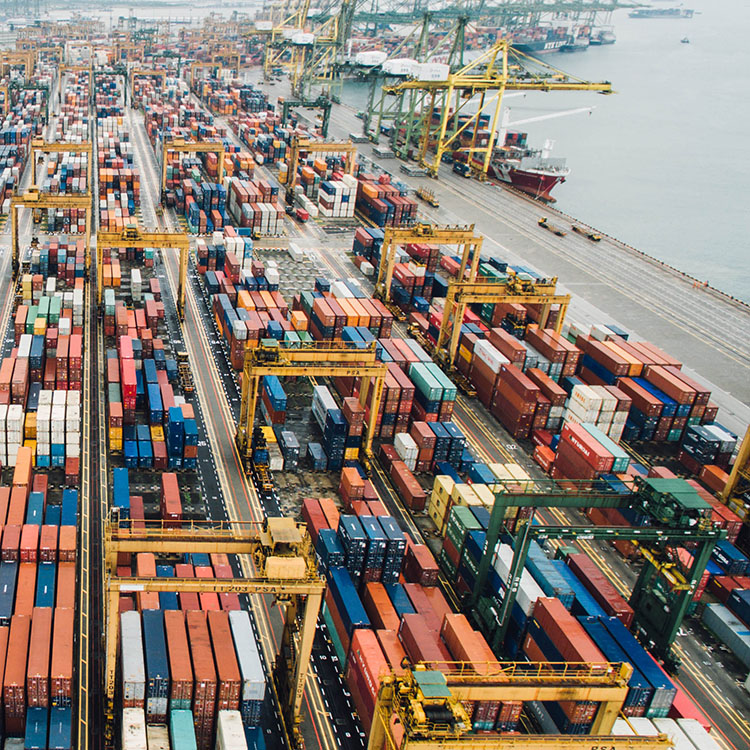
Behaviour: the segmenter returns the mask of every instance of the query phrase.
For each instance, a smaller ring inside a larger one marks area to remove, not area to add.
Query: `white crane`
[[[511,108],[506,108],[503,112],[499,129],[497,141],[498,146],[502,146],[505,142],[506,136],[509,128],[530,123],[571,115],[585,113],[591,114],[596,107],[590,106],[554,112],[522,119],[510,122]],[[554,142],[550,140],[546,140],[542,156],[547,157],[552,148]]]

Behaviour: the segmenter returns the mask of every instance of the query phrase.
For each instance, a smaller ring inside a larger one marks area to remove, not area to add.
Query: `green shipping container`
[[[170,738],[171,747],[183,750],[197,750],[197,744],[192,710],[181,710],[171,710],[169,718]]]
[[[344,650],[338,635],[331,615],[326,604],[323,602],[322,609],[323,617],[327,627],[329,636],[334,648],[334,650],[342,666],[346,663],[346,659],[347,655]]]
[[[438,401],[442,400],[443,386],[429,370],[427,365],[423,363],[413,363],[409,369],[409,377],[420,392],[428,401]]]
[[[446,529],[446,535],[453,544],[457,551],[461,554],[465,538],[468,531],[477,530],[481,530],[481,525],[474,515],[470,508],[466,506],[454,505],[451,509]]]
[[[425,363],[428,369],[441,384],[443,387],[442,401],[455,401],[457,397],[457,387],[436,363]]]

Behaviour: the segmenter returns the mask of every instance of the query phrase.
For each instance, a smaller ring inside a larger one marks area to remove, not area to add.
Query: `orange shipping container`
[[[25,689],[27,660],[31,625],[31,615],[14,614],[11,619],[4,678],[3,683],[3,699],[5,710],[5,730],[6,734],[14,735],[23,733],[26,705]]]
[[[62,562],[58,564],[56,586],[56,607],[75,609],[76,605],[76,563],[70,563]]]
[[[54,612],[54,617],[52,643],[52,653],[50,671],[50,687],[49,698],[51,706],[68,705],[72,697],[73,651],[75,612],[74,608],[65,608],[57,607]]]
[[[240,675],[227,611],[212,611],[207,614],[218,678],[217,710],[234,710],[238,709],[241,688]]]
[[[27,491],[27,495],[30,490],[33,460],[33,453],[30,447],[22,446],[18,449],[18,453],[12,481],[13,487],[24,487]]]
[[[37,567],[36,563],[30,562],[21,562],[19,566],[16,590],[15,613],[24,615],[31,616],[33,611],[34,605],[36,586]]]

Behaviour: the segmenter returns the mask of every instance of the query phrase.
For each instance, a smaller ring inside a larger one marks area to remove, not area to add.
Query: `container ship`
[[[746,455],[738,437],[723,426],[711,392],[664,349],[599,318],[571,321],[554,277],[476,246],[484,239],[473,227],[430,225],[418,213],[409,184],[363,160],[351,143],[324,142],[299,123],[285,123],[266,90],[219,75],[187,84],[157,42],[130,79],[113,69],[91,75],[75,53],[60,82],[63,101],[39,88],[11,88],[2,155],[4,199],[28,185],[32,134],[64,145],[42,158],[36,240],[22,252],[18,287],[9,283],[10,252],[2,257],[3,347],[0,363],[0,655],[3,734],[6,748],[73,750],[90,731],[120,750],[287,750],[294,747],[403,747],[413,739],[446,739],[430,720],[450,727],[450,747],[500,746],[510,732],[529,746],[614,735],[630,745],[712,747],[712,722],[728,733],[736,725],[689,675],[726,669],[733,705],[744,706],[734,675],[750,667],[750,564],[745,513],[750,496],[720,500],[736,455]],[[649,533],[670,543],[662,559],[672,582],[684,576],[691,586],[643,588],[632,571],[663,551],[642,552]],[[671,643],[659,639],[678,604],[685,617],[686,668],[679,682],[667,673]],[[528,150],[524,133],[508,133],[501,149],[520,173],[554,171],[546,155]],[[493,290],[458,310],[449,301],[465,278]],[[100,255],[87,276],[86,228],[91,211],[98,211]],[[545,701],[519,700],[518,685],[537,687],[543,670]],[[335,248],[314,249],[323,230],[343,237]],[[54,81],[54,67],[39,62],[32,82]],[[708,634],[725,647],[693,660]],[[393,278],[374,286],[375,273],[389,264]],[[185,58],[194,52],[192,34],[177,44]],[[608,690],[609,704],[591,700],[592,688]],[[107,679],[88,668],[96,653]],[[106,586],[104,601],[85,595]],[[438,349],[448,330],[457,340]]]
[[[642,8],[629,11],[629,17],[640,19],[668,19],[691,18],[694,16],[694,10],[681,8]]]
[[[555,198],[549,194],[559,184],[565,181],[570,172],[563,157],[549,157],[549,148],[538,150],[527,147],[527,134],[520,132],[507,132],[503,148],[494,148],[488,171],[488,177],[507,184],[542,201],[554,202]]]
[[[527,55],[535,56],[560,52],[567,52],[582,51],[588,48],[591,40],[591,27],[587,25],[577,26],[570,24],[559,26],[538,26],[509,32],[513,48]]]

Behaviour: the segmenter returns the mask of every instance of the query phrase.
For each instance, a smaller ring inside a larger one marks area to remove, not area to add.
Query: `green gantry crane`
[[[635,492],[619,493],[604,482],[532,480],[519,487],[519,481],[501,482],[497,489],[475,587],[470,597],[472,615],[487,635],[493,650],[499,653],[506,634],[529,548],[532,539],[623,539],[637,541],[646,560],[630,597],[635,627],[652,647],[653,653],[672,669],[679,665],[679,660],[673,652],[672,646],[710,557],[716,541],[726,537],[726,531],[712,526],[711,508],[686,481],[679,479],[635,478]],[[544,508],[631,508],[650,518],[651,526],[615,527],[534,524],[534,510]],[[512,542],[513,558],[502,599],[488,588],[488,579],[498,541],[501,535]],[[670,558],[669,549],[690,543],[694,545],[690,570],[679,570],[676,554]],[[531,517],[518,520],[513,534],[506,526],[505,521],[507,507],[531,507]]]

